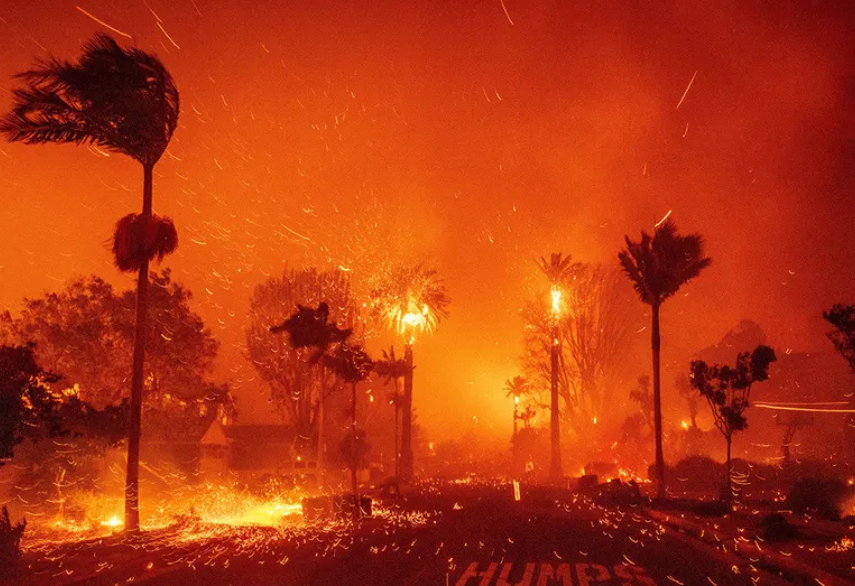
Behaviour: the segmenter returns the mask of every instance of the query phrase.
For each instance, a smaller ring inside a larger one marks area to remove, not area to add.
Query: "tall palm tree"
[[[407,376],[410,372],[412,367],[405,359],[397,359],[395,355],[394,346],[391,346],[388,352],[384,350],[382,351],[383,358],[374,363],[374,372],[380,376],[385,378],[387,382],[390,380],[394,381],[394,394],[389,398],[394,410],[394,447],[395,477],[396,487],[399,487],[399,458],[400,452],[398,439],[399,417],[399,413],[403,405],[402,397],[399,392],[399,380]]]
[[[526,394],[529,390],[528,380],[521,376],[516,376],[511,379],[506,380],[504,389],[507,393],[505,396],[514,398],[513,429],[513,437],[516,438],[518,426],[517,422],[520,418],[518,414],[518,406],[520,398]]]
[[[448,307],[451,301],[444,283],[436,271],[419,264],[411,267],[399,267],[392,271],[381,287],[372,292],[372,303],[375,313],[383,324],[404,338],[405,345],[404,358],[408,365],[408,371],[404,378],[403,408],[401,446],[401,476],[406,479],[412,478],[413,472],[412,430],[413,411],[412,406],[413,380],[413,343],[417,332],[433,332],[440,321],[448,316]]]
[[[177,234],[171,220],[152,214],[152,191],[153,169],[164,153],[177,126],[179,111],[179,94],[171,75],[157,57],[135,48],[123,49],[108,35],[98,35],[85,45],[77,64],[52,58],[38,62],[34,68],[16,76],[25,83],[25,88],[13,90],[13,109],[0,122],[0,132],[9,140],[31,144],[50,143],[94,144],[104,149],[131,157],[143,166],[143,199],[142,214],[129,214],[116,225],[113,250],[115,263],[121,271],[138,273],[136,316],[125,504],[125,531],[139,531],[139,455],[145,348],[148,332],[147,321],[149,262],[156,257],[160,259],[177,248]]]
[[[679,290],[681,286],[697,276],[711,264],[711,259],[704,256],[704,240],[700,234],[679,235],[673,221],[669,220],[656,228],[652,237],[643,231],[639,242],[634,242],[626,237],[626,249],[619,253],[619,260],[625,273],[631,281],[641,301],[651,307],[652,321],[651,337],[652,353],[657,494],[660,499],[665,497],[665,467],[662,446],[661,384],[660,375],[660,309],[662,304]]]
[[[338,378],[351,385],[352,393],[351,424],[351,435],[349,464],[351,469],[351,486],[355,501],[353,516],[356,521],[361,515],[361,501],[358,493],[357,472],[360,457],[359,440],[357,433],[357,384],[368,377],[373,367],[373,363],[370,357],[361,346],[353,345],[343,341],[332,354],[324,356],[323,360],[328,368],[335,373]]]
[[[326,378],[327,364],[325,360],[332,345],[345,343],[352,333],[351,329],[341,329],[333,322],[329,322],[329,305],[322,301],[317,308],[305,307],[298,304],[295,312],[281,324],[270,328],[271,333],[288,332],[290,345],[295,349],[314,348],[315,351],[310,358],[310,363],[319,365],[320,369],[321,387],[318,406],[318,429],[317,468],[325,476],[324,427],[324,402],[326,390]]]
[[[560,447],[559,394],[558,374],[561,349],[560,324],[560,315],[562,308],[561,298],[564,290],[569,286],[575,273],[581,265],[573,262],[570,255],[565,256],[561,253],[552,253],[548,261],[542,256],[539,265],[544,274],[550,282],[552,331],[551,329],[550,357],[551,369],[550,374],[551,384],[550,395],[551,403],[550,407],[551,449],[550,476],[557,481],[562,475]]]

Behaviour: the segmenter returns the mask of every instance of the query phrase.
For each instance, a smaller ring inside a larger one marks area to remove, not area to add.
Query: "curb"
[[[681,531],[690,537],[708,546],[724,545],[728,543],[732,544],[730,551],[723,551],[723,555],[730,555],[748,562],[756,562],[757,557],[767,566],[782,573],[781,578],[786,579],[786,575],[800,578],[807,584],[814,584],[828,586],[845,586],[853,583],[846,579],[800,561],[769,550],[757,549],[751,552],[756,558],[749,557],[741,552],[737,543],[732,536],[708,527],[700,525],[686,519],[678,514],[671,514],[645,508],[645,514],[654,519]],[[715,545],[706,540],[703,536],[712,536],[716,541]]]

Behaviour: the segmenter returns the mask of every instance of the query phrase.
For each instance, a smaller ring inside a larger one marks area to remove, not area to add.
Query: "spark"
[[[504,0],[500,0],[500,2],[506,17],[509,23],[510,23],[513,27],[514,23],[511,18],[505,5]]]
[[[656,223],[654,227],[657,228],[669,218],[672,213],[673,210],[668,210],[668,211],[665,216]]]
[[[179,45],[178,45],[166,31],[160,22],[158,20],[157,25],[158,27],[161,31],[174,46],[178,49],[180,49]]]
[[[675,110],[679,109],[686,97],[697,75],[698,71],[699,70],[696,70],[693,75],[685,91],[675,109]]]
[[[114,32],[127,38],[132,38],[131,35],[124,32],[111,26],[105,22],[99,19],[81,7],[76,5],[76,9],[96,22],[101,25]]]

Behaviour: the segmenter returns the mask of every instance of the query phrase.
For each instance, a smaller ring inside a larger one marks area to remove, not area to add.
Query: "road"
[[[251,528],[238,535],[232,532],[204,539],[150,541],[132,550],[108,549],[96,555],[103,570],[92,576],[81,570],[63,575],[63,582],[114,583],[132,578],[145,584],[224,584],[351,585],[545,586],[717,584],[729,586],[782,583],[745,563],[736,565],[724,555],[667,529],[637,510],[604,509],[571,494],[524,487],[518,503],[508,485],[473,485],[437,485],[420,494],[408,497],[397,517],[364,521],[355,529],[349,525],[333,531],[282,534],[272,529]],[[67,567],[74,567],[76,558],[87,559],[94,553],[81,549],[75,554],[63,555]],[[33,582],[58,583],[56,573],[47,569]],[[404,515],[414,511],[426,512],[407,519]]]

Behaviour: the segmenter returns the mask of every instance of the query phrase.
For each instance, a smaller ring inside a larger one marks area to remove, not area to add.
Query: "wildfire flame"
[[[553,287],[550,292],[552,305],[551,310],[554,315],[560,315],[561,311],[561,298],[562,294],[560,288],[556,287]]]

